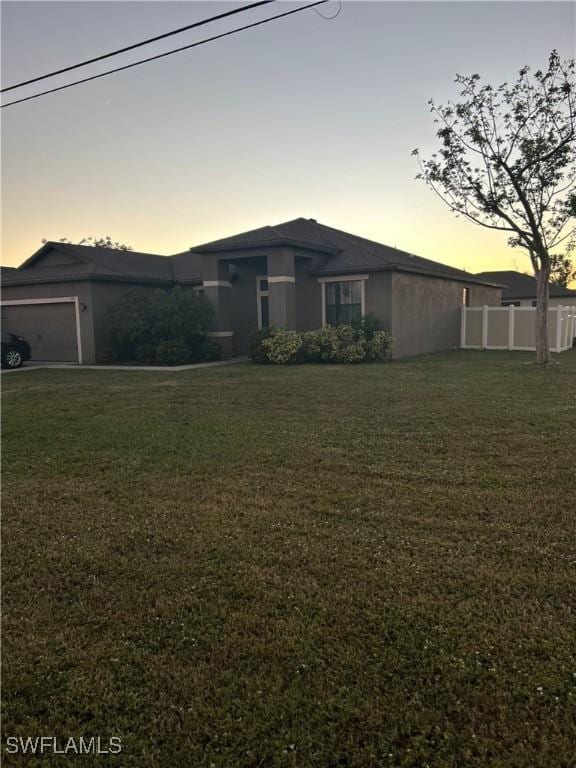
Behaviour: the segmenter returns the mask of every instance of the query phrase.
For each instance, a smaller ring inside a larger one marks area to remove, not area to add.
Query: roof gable
[[[173,280],[170,258],[161,255],[116,249],[55,242],[48,242],[20,266],[18,273],[26,272],[28,275],[32,269],[37,275],[50,268],[50,274],[71,277],[89,274],[95,278],[102,277],[163,282]]]
[[[37,268],[59,266],[72,264],[87,263],[85,259],[66,244],[63,243],[48,241],[23,263],[19,268],[20,270],[32,267]]]

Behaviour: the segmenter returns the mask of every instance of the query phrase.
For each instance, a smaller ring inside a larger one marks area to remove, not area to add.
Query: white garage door
[[[2,304],[2,326],[4,331],[21,336],[31,345],[32,360],[39,361],[64,362],[79,362],[76,323],[75,303],[70,302],[60,302],[21,304]]]

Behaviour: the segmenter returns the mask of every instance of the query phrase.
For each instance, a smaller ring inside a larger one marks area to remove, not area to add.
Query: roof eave
[[[446,273],[438,270],[425,269],[395,264],[389,264],[385,265],[357,265],[350,267],[335,269],[323,268],[315,270],[312,274],[319,276],[326,276],[342,274],[356,274],[361,271],[370,273],[371,272],[398,271],[417,274],[460,282],[471,283],[501,289],[506,288],[502,284],[498,284],[480,280],[472,276]]]
[[[13,285],[36,284],[67,282],[94,281],[115,282],[122,282],[154,284],[171,285],[177,282],[170,278],[163,278],[141,277],[125,275],[98,274],[93,273],[77,275],[72,274],[55,276],[27,276],[24,274],[2,280],[2,287],[8,287]]]

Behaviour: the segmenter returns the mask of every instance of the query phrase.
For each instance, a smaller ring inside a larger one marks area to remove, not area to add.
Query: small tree
[[[125,251],[132,250],[131,246],[113,240],[108,236],[98,238],[94,237],[89,237],[83,238],[75,244],[97,247],[100,247]],[[73,242],[67,238],[60,238],[58,242],[73,244]],[[49,241],[45,238],[43,238],[41,243],[45,244]]]
[[[574,247],[576,230],[572,221],[576,213],[576,89],[574,60],[562,61],[554,50],[549,58],[547,71],[537,70],[531,78],[527,66],[521,69],[517,80],[511,85],[505,83],[496,88],[480,84],[480,75],[457,76],[455,82],[461,86],[459,103],[449,102],[444,106],[429,102],[439,128],[436,135],[443,142],[440,150],[428,159],[419,159],[421,171],[417,178],[423,179],[456,214],[484,227],[509,233],[509,245],[524,248],[528,252],[537,282],[536,327],[536,350],[538,363],[548,363],[550,358],[547,327],[548,287],[555,260],[554,251],[562,242],[568,252]]]

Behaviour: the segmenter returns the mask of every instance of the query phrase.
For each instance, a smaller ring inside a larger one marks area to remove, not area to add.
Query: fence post
[[[559,305],[555,308],[556,310],[556,352],[558,353],[562,351],[561,340],[561,311],[562,307]]]
[[[484,305],[482,309],[482,339],[481,343],[483,349],[486,349],[488,345],[488,306]]]
[[[461,348],[465,348],[466,344],[466,313],[467,309],[465,305],[462,305],[461,312],[461,339],[460,337]]]
[[[515,319],[514,309],[515,309],[514,305],[509,305],[508,310],[508,348],[509,350],[513,349],[514,343]]]

